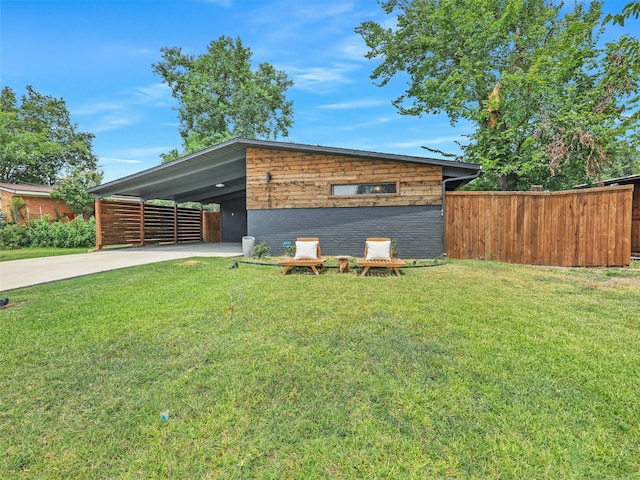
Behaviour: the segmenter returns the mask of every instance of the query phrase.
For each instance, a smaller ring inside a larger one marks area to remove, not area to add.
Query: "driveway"
[[[242,245],[234,243],[195,243],[191,244],[182,244],[160,245],[105,250],[82,254],[38,258],[0,262],[0,292],[70,278],[128,267],[170,260],[194,257],[235,257],[242,256]]]

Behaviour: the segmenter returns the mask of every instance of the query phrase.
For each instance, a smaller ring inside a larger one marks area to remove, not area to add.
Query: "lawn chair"
[[[406,265],[403,260],[393,257],[390,238],[367,238],[364,251],[364,258],[357,258],[357,265],[362,268],[361,276],[365,276],[370,268],[391,268],[398,277],[400,275],[399,268]]]
[[[317,276],[320,272],[317,269],[324,270],[324,264],[328,258],[321,256],[321,251],[319,239],[314,237],[308,238],[301,238],[296,239],[296,252],[294,257],[289,259],[283,260],[277,263],[284,266],[283,274],[286,275],[290,268],[295,267],[310,267]]]

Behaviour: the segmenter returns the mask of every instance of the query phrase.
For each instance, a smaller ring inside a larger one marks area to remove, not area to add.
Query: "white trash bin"
[[[252,251],[254,247],[255,243],[255,237],[251,236],[243,236],[242,239],[242,245],[243,253],[244,257],[249,258],[252,256]]]

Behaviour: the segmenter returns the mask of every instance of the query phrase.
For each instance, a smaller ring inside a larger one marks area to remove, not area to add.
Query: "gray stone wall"
[[[389,237],[396,240],[399,256],[403,258],[436,258],[442,254],[441,205],[430,206],[370,207],[295,209],[248,210],[248,235],[256,237],[256,244],[265,241],[271,248],[271,254],[275,256],[284,254],[284,250],[282,245],[284,241],[295,242],[297,237],[319,237],[323,255],[341,255],[362,256],[366,237]]]

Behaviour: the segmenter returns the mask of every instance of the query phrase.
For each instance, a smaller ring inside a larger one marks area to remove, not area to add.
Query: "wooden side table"
[[[349,271],[349,261],[350,257],[348,256],[337,256],[338,264],[338,273],[348,273]]]

